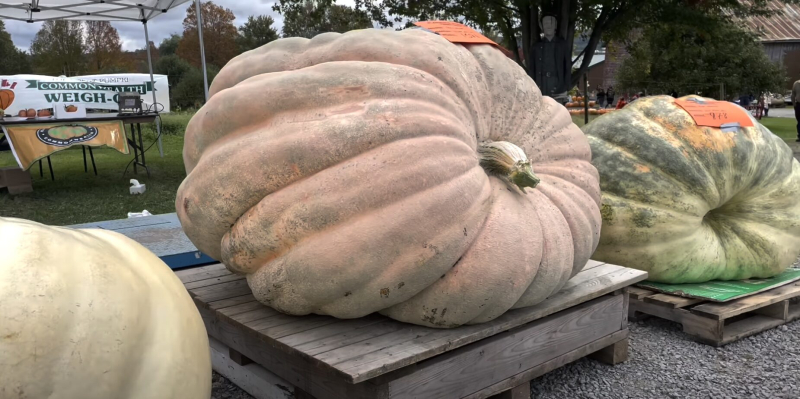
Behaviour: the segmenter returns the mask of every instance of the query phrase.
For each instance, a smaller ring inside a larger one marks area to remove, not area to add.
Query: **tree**
[[[85,43],[88,59],[88,71],[94,73],[108,73],[120,71],[124,69],[125,63],[122,54],[122,50],[120,38],[117,29],[112,26],[109,21],[86,21],[86,36]]]
[[[178,46],[182,38],[180,34],[173,33],[167,38],[163,39],[158,48],[159,52],[161,56],[167,56],[171,55],[176,54]]]
[[[155,73],[160,74],[167,75],[170,88],[170,102],[177,104],[175,96],[177,87],[179,86],[184,76],[193,69],[196,69],[187,62],[176,55],[168,55],[160,58],[154,67]]]
[[[221,68],[231,59],[238,54],[238,47],[236,42],[237,30],[233,23],[235,17],[232,11],[217,5],[210,1],[201,3],[206,62]],[[191,64],[199,68],[201,64],[198,33],[197,28],[197,18],[194,3],[187,10],[187,15],[183,22],[184,31],[176,53]]]
[[[182,107],[192,107],[199,108],[205,101],[204,84],[201,70],[197,68],[191,68],[183,77],[172,94],[176,104]],[[207,69],[208,83],[210,85],[220,69],[213,65],[209,65]]]
[[[142,73],[148,74],[150,70],[148,63],[147,48],[142,48],[132,51],[127,51],[123,53],[123,57],[126,61],[129,72]],[[155,66],[160,58],[160,54],[153,41],[150,41],[149,43],[153,65]]]
[[[83,27],[81,22],[75,21],[58,20],[44,22],[43,26],[36,34],[30,48],[34,69],[37,73],[56,76],[64,74],[71,76],[80,74],[85,71],[85,48],[83,38]]]
[[[369,16],[364,10],[356,10],[350,7],[334,4],[330,1],[294,0],[282,0],[273,6],[274,10],[284,15],[284,24],[282,29],[284,37],[300,37],[311,38],[321,33],[328,32],[346,32],[351,30],[369,28],[374,27]]]
[[[579,57],[584,53],[593,55],[602,39],[609,40],[624,37],[631,27],[679,21],[696,26],[702,26],[705,20],[727,16],[769,15],[771,2],[764,0],[744,1],[734,0],[459,0],[355,0],[356,9],[366,11],[372,20],[385,28],[404,21],[425,20],[450,20],[460,22],[482,31],[499,32],[504,39],[501,43],[509,49],[523,66],[532,64],[531,46],[541,39],[539,21],[543,13],[554,13],[558,21],[557,34],[565,39],[570,49],[578,35],[586,35],[588,42],[582,53],[573,55],[573,71],[570,83],[577,84],[579,79],[588,69],[592,57]],[[280,0],[274,7],[288,19],[289,15],[308,0]],[[319,0],[315,2],[317,8],[324,8],[333,4],[334,0]],[[516,56],[518,47],[522,50],[522,57]],[[580,64],[575,63],[579,58],[583,60]],[[798,0],[786,0],[794,4]]]
[[[239,27],[239,35],[237,39],[239,46],[241,52],[248,51],[257,48],[277,39],[278,39],[278,31],[272,26],[274,22],[272,16],[262,16],[257,17],[249,16],[247,21],[243,26]]]
[[[9,75],[30,73],[30,67],[27,54],[16,47],[13,42],[10,35],[5,29],[3,21],[0,21],[0,75]]]
[[[785,84],[785,72],[783,68],[770,60],[764,52],[755,34],[747,31],[730,21],[720,20],[701,28],[689,25],[674,24],[655,24],[643,29],[639,37],[630,47],[630,56],[621,65],[617,78],[622,89],[639,91],[646,90],[652,93],[668,93],[675,90],[682,94],[699,94],[709,97],[719,97],[720,84],[724,84],[725,92],[729,94],[759,94],[766,91],[780,91]]]

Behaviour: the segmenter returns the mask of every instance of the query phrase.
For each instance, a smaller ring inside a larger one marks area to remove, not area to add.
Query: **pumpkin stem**
[[[535,188],[539,184],[540,180],[533,172],[530,161],[522,149],[514,144],[504,141],[497,141],[484,143],[479,145],[478,150],[480,157],[480,165],[490,174],[496,175],[509,181],[517,186],[524,192],[525,187]]]

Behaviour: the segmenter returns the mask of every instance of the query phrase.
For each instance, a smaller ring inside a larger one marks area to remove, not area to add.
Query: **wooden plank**
[[[283,379],[265,369],[256,363],[252,363],[242,366],[232,361],[227,355],[230,348],[216,339],[209,337],[209,341],[211,352],[212,367],[216,371],[245,391],[257,399],[290,399],[295,398],[294,393],[294,386]]]
[[[257,301],[253,298],[254,300],[247,302],[217,310],[230,317],[247,312],[261,309],[266,307],[262,304]]]
[[[606,264],[606,262],[601,262],[593,260],[590,259],[587,263],[582,270],[583,271],[584,271]]]
[[[436,333],[435,329],[409,324],[405,324],[402,328],[390,333],[363,340],[356,343],[331,350],[320,354],[314,357],[327,364],[334,365],[344,363],[344,366],[336,367],[337,369],[346,370],[354,361],[361,360],[368,362],[374,361],[375,358],[383,359],[387,357],[392,357],[391,353],[400,354],[405,352],[400,346],[415,344],[419,344],[425,336]],[[442,330],[441,335],[452,336],[451,332],[447,330]],[[381,350],[386,350],[391,354],[385,355]],[[370,358],[369,354],[376,354]]]
[[[784,320],[758,315],[754,315],[747,318],[724,326],[723,330],[722,339],[715,345],[718,346],[723,345],[773,328],[786,323]]]
[[[785,321],[788,321],[789,302],[790,301],[786,300],[754,310],[752,313],[769,317]]]
[[[235,363],[241,366],[243,366],[248,364],[253,363],[252,360],[247,357],[239,352],[231,348],[228,348],[229,359],[233,361]]]
[[[394,399],[460,397],[479,391],[486,387],[511,377],[523,370],[537,366],[620,330],[623,307],[623,299],[619,296],[605,296],[544,319],[538,320],[514,330],[501,333],[466,347],[461,348],[417,364],[415,372],[389,381],[389,391]]]
[[[725,303],[706,303],[693,307],[691,311],[719,320],[726,319],[744,313],[778,302],[795,297],[800,296],[800,283],[795,283],[783,286],[751,296]]]
[[[302,316],[292,322],[275,326],[258,329],[257,331],[266,335],[273,339],[278,339],[282,337],[310,330],[328,325],[335,324],[338,319],[328,316],[318,316],[312,318],[308,316]]]
[[[257,302],[257,301],[251,292],[246,294],[233,297],[221,300],[207,302],[201,301],[196,300],[195,303],[210,309],[220,310],[229,307],[244,304],[250,302]]]
[[[259,303],[261,305],[250,311],[240,312],[236,311],[237,313],[228,312],[229,308],[219,311],[222,313],[230,317],[234,320],[238,322],[246,325],[250,323],[282,314],[275,310],[267,307]]]
[[[493,399],[531,399],[531,389],[530,382],[526,382],[511,389],[491,397]]]
[[[606,364],[615,365],[628,360],[628,348],[629,344],[627,338],[626,338],[617,342],[589,355],[589,357]]]
[[[464,326],[454,330],[411,328],[396,333],[391,341],[382,336],[380,342],[375,344],[364,342],[353,348],[348,347],[338,348],[326,354],[326,359],[319,359],[352,377],[352,383],[361,382],[453,349],[530,322],[646,279],[648,273],[637,270],[607,264],[580,273],[568,282],[563,289],[544,302],[534,306],[510,311],[492,321],[478,325]],[[372,352],[363,353],[367,347],[374,348]]]
[[[627,290],[627,286],[625,289],[624,287],[622,291],[623,299],[623,304],[624,312],[620,328],[623,329],[627,329],[628,323],[628,315],[629,309],[630,297]]]
[[[333,399],[384,399],[388,397],[388,393],[382,388],[369,384],[348,384],[344,382],[340,374],[331,372],[329,368],[320,367],[319,363],[309,356],[301,356],[287,353],[278,345],[274,345],[275,341],[263,335],[251,330],[221,314],[204,306],[198,306],[201,315],[209,335],[246,356],[294,386],[318,398]]]
[[[295,349],[311,356],[317,356],[335,349],[368,340],[406,328],[408,328],[408,325],[392,320],[385,320],[385,321],[369,326],[369,328],[361,328],[344,333],[335,335],[297,346]]]
[[[310,344],[327,338],[336,337],[351,333],[359,329],[389,320],[388,318],[376,314],[372,314],[367,316],[355,319],[344,319],[333,325],[328,325],[282,337],[278,340],[283,344],[298,349],[303,345]]]
[[[464,397],[463,399],[485,399],[491,395],[514,386],[517,386],[523,382],[530,381],[547,373],[586,356],[609,345],[612,345],[619,340],[628,338],[629,331],[626,329],[599,339],[591,343],[568,352],[565,354],[517,374],[503,381],[499,382],[480,391]]]
[[[226,274],[228,275],[219,276],[192,282],[189,282],[184,284],[187,290],[194,290],[199,288],[206,287],[227,282],[247,279],[244,275],[230,274]]]
[[[789,301],[789,306],[788,311],[787,322],[800,318],[800,302],[796,302],[792,300],[793,301]]]
[[[682,308],[699,303],[704,302],[704,300],[696,298],[686,298],[678,296],[668,294],[660,293],[656,293],[656,294],[643,298],[644,301],[674,308]]]
[[[209,302],[227,299],[237,296],[245,295],[251,292],[246,280],[238,280],[201,288],[190,291],[194,293],[196,298],[205,302]]]
[[[636,287],[630,286],[632,287],[628,287],[629,293],[632,299],[640,300],[641,299],[655,294],[655,292]]]
[[[223,276],[232,273],[221,263],[215,264],[204,266],[177,270],[174,272],[184,284],[211,278]]]
[[[677,308],[675,309],[642,301],[631,301],[630,305],[630,311],[639,312],[649,315],[658,317],[676,322],[682,325],[684,332],[703,342],[715,345],[721,341],[722,337],[722,327],[723,321],[711,319],[704,316],[695,314],[688,310]]]

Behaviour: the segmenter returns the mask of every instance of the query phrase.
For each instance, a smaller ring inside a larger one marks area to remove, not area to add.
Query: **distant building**
[[[800,78],[800,5],[786,4],[778,0],[771,0],[767,6],[777,13],[769,17],[752,17],[745,20],[745,25],[760,35],[762,45],[767,56],[774,62],[780,63],[785,67],[789,81],[786,88],[791,88],[792,83]]]
[[[601,84],[604,88],[608,86],[605,81],[606,69],[606,56],[605,51],[601,50],[595,52],[590,62],[587,73],[589,90],[591,91],[595,90]],[[583,61],[583,57],[581,55],[572,66],[577,69]],[[583,78],[581,78],[578,88],[582,91],[583,89]]]

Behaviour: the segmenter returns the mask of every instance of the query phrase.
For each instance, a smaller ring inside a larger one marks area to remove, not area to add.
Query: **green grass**
[[[52,225],[65,225],[126,218],[128,212],[140,212],[145,209],[154,214],[174,212],[174,202],[177,189],[185,176],[182,154],[184,127],[192,115],[180,114],[162,116],[164,128],[164,158],[160,157],[155,143],[146,153],[146,160],[151,173],[150,179],[140,167],[138,175],[133,174],[133,165],[129,166],[124,177],[123,172],[133,156],[132,148],[129,156],[105,147],[93,150],[98,173],[96,177],[91,168],[91,161],[87,159],[89,173],[84,173],[81,147],[75,147],[50,155],[56,180],[51,182],[46,160],[42,162],[45,177],[40,177],[37,164],[28,169],[32,175],[34,192],[11,197],[6,190],[0,190],[0,216],[22,218]],[[146,185],[147,191],[142,195],[129,195],[128,188],[133,177]],[[155,140],[155,126],[143,126],[145,149]],[[11,152],[1,152],[0,157],[0,167],[17,166]]]
[[[796,131],[797,121],[793,118],[780,118],[771,117],[767,118],[762,118],[760,122],[772,132],[787,141],[793,142],[797,137],[797,129]]]
[[[579,127],[583,127],[585,124],[585,115],[571,115],[573,122],[574,123]],[[590,115],[589,118],[589,122],[593,121],[595,119],[601,115]]]

